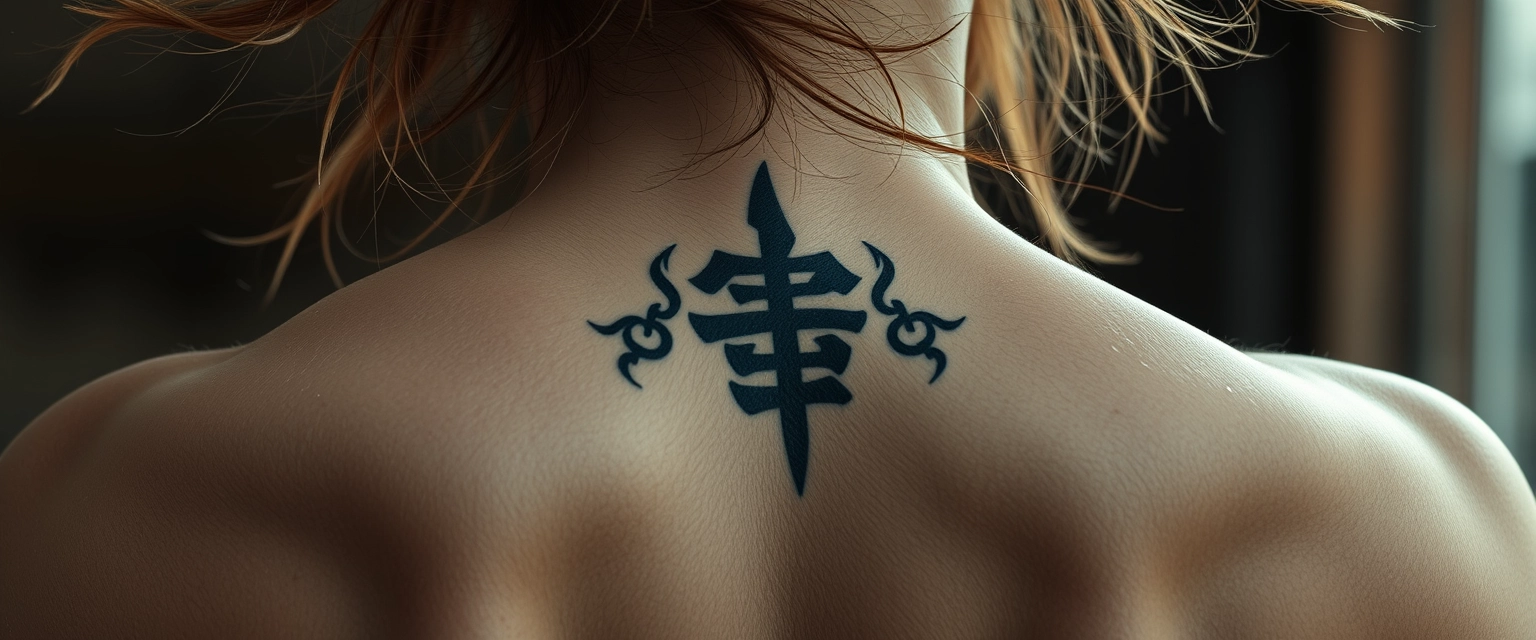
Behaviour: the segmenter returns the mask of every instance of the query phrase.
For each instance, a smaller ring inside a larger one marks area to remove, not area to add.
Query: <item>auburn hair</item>
[[[382,160],[392,174],[403,153],[415,153],[456,123],[495,107],[503,110],[499,123],[489,128],[467,179],[446,197],[447,203],[430,227],[381,260],[404,256],[459,209],[472,192],[497,176],[498,151],[507,145],[533,96],[549,101],[579,91],[591,64],[586,46],[605,28],[619,27],[640,35],[646,22],[688,10],[736,55],[749,76],[756,101],[755,126],[719,152],[751,141],[781,108],[813,107],[832,113],[857,131],[936,153],[957,155],[1002,172],[1021,187],[1041,238],[1059,257],[1121,263],[1127,259],[1095,244],[1074,225],[1066,210],[1096,164],[1123,155],[1116,192],[1124,187],[1146,142],[1163,139],[1151,111],[1160,72],[1170,68],[1180,75],[1204,110],[1209,106],[1196,72],[1212,64],[1255,56],[1245,36],[1256,24],[1257,0],[1241,0],[1224,13],[1193,8],[1175,0],[974,0],[963,83],[974,100],[968,107],[966,144],[957,146],[911,131],[902,117],[844,97],[801,63],[808,54],[822,59],[862,61],[889,76],[886,61],[921,50],[964,24],[960,15],[950,25],[936,25],[938,35],[904,42],[871,41],[852,26],[843,10],[852,3],[871,9],[869,0],[376,0],[372,15],[352,40],[328,96],[319,151],[306,196],[288,221],[259,236],[221,239],[240,246],[284,242],[267,298],[275,292],[305,231],[316,224],[327,268],[338,287],[342,284],[333,260],[330,235],[344,192],[364,166]],[[269,46],[287,41],[337,4],[339,0],[112,0],[102,4],[75,4],[66,8],[101,20],[75,41],[49,78],[34,107],[55,91],[87,49],[118,33],[143,29],[212,36],[236,48]],[[1281,4],[1395,25],[1391,18],[1342,0],[1284,0]],[[546,111],[531,127],[534,141],[561,123]],[[1127,121],[1119,131],[1104,122],[1110,112],[1126,113]],[[989,127],[996,144],[980,145],[976,134]],[[359,101],[355,114],[342,116],[344,98]],[[1025,207],[1012,205],[1010,214],[1024,216]]]

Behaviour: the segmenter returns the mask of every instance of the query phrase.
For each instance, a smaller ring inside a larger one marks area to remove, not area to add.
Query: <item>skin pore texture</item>
[[[487,226],[340,290],[263,338],[239,348],[168,356],[116,372],[67,397],[38,419],[0,456],[0,637],[372,638],[851,638],[1527,638],[1536,626],[1536,504],[1510,454],[1470,411],[1440,393],[1394,375],[1312,357],[1242,353],[1023,241],[975,205],[960,161],[848,140],[800,120],[779,119],[754,144],[681,175],[668,172],[743,126],[728,65],[704,59],[695,69],[634,64],[589,95],[529,198]],[[754,186],[765,173],[793,243],[784,260],[827,252],[857,283],[823,262],[789,281],[833,277],[792,306],[865,313],[863,325],[746,335],[741,323],[712,341],[698,318],[783,308],[784,286],[746,269],[710,268],[715,253],[765,257],[764,226],[750,224]],[[965,25],[930,49],[895,64],[909,127],[960,142]],[[797,481],[781,370],[836,381],[848,400],[802,404],[807,452]],[[824,334],[847,346],[847,361],[802,370],[776,360],[733,370],[725,344],[755,344],[753,355],[841,351]],[[968,3],[907,0],[880,4],[912,25],[944,24],[969,10]],[[895,346],[922,342],[924,327],[888,332],[898,300],[947,324],[915,355]],[[643,327],[602,332],[627,316],[666,327],[669,349]],[[732,384],[773,388],[772,407],[756,406]],[[737,300],[728,285],[756,285],[765,299]],[[675,305],[653,274],[675,286]]]

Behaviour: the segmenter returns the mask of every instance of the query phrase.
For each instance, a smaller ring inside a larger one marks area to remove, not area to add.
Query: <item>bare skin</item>
[[[867,149],[793,123],[774,127],[761,144],[689,181],[657,178],[697,145],[699,96],[658,90],[643,97],[603,94],[592,98],[535,194],[493,224],[339,291],[264,338],[241,348],[164,357],[114,373],[63,399],[0,455],[0,628],[7,637],[608,637],[1523,638],[1536,628],[1536,503],[1511,457],[1485,425],[1457,402],[1405,378],[1317,358],[1242,353],[1032,247],[976,208],[956,161]],[[811,462],[805,497],[794,495],[773,415],[746,416],[731,400],[721,346],[701,344],[678,316],[671,355],[634,366],[639,391],[614,370],[619,344],[589,328],[660,301],[644,270],[660,249],[677,243],[670,270],[686,311],[732,312],[732,302],[685,286],[716,249],[753,255],[757,239],[744,222],[745,194],[759,161],[767,160],[801,253],[827,250],[865,279],[835,307],[866,308],[874,273],[860,240],[880,246],[900,267],[892,294],[967,323],[942,339],[950,367],[930,386],[931,363],[891,352],[878,314],[860,334],[844,334],[855,355],[841,380],[855,395],[851,404],[811,407]],[[909,86],[909,118],[930,132],[960,131],[961,91],[938,82]],[[905,70],[915,76],[962,68],[964,28]],[[912,2],[909,11],[951,16],[963,3]]]

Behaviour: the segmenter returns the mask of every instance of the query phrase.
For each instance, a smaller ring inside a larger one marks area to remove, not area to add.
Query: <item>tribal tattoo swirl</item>
[[[871,296],[873,305],[881,314],[894,316],[887,328],[888,343],[896,352],[906,356],[922,355],[935,362],[936,368],[928,384],[934,383],[946,369],[947,361],[944,352],[933,346],[939,331],[954,331],[967,319],[963,317],[953,320],[946,320],[926,311],[909,312],[901,300],[892,298],[888,304],[885,300],[885,293],[895,277],[894,261],[868,242],[862,242],[869,251],[880,273],[872,289]],[[901,332],[916,333],[919,324],[923,327],[922,338],[913,343],[907,343],[901,339]]]
[[[669,354],[673,344],[672,334],[661,321],[674,317],[680,308],[680,297],[678,291],[665,276],[670,256],[676,245],[665,248],[652,262],[649,271],[652,281],[666,298],[667,305],[664,309],[661,303],[652,303],[643,318],[638,316],[625,316],[608,325],[600,325],[588,320],[587,324],[602,335],[620,334],[628,351],[620,355],[617,361],[618,370],[628,382],[637,388],[644,388],[631,376],[630,367],[642,359],[658,360]],[[637,339],[636,330],[645,338],[656,336],[657,344],[651,347],[643,346]]]

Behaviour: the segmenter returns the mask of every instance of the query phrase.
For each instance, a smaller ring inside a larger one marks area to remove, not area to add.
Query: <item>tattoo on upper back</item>
[[[947,363],[945,354],[933,346],[939,330],[950,331],[957,329],[964,322],[965,316],[954,320],[946,320],[926,311],[909,312],[901,300],[893,298],[888,303],[884,301],[886,290],[894,279],[895,273],[894,263],[882,252],[868,242],[862,242],[871,254],[880,273],[871,293],[871,300],[877,311],[885,315],[895,316],[887,327],[887,340],[892,349],[905,356],[922,355],[935,362],[935,370],[928,384],[935,382],[944,371]],[[909,344],[900,339],[901,330],[914,333],[918,324],[924,326],[924,335],[915,343]]]
[[[765,300],[767,309],[720,315],[687,314],[690,323],[701,340],[707,343],[765,333],[771,334],[772,353],[759,354],[751,344],[725,343],[725,356],[734,373],[744,376],[763,371],[775,372],[775,386],[748,386],[732,381],[727,384],[737,404],[748,416],[777,408],[788,463],[797,493],[803,495],[809,445],[807,406],[813,404],[846,404],[852,400],[851,392],[833,376],[844,373],[852,353],[850,345],[832,333],[813,338],[820,350],[807,353],[800,352],[799,331],[825,329],[859,333],[866,322],[867,312],[824,308],[795,308],[795,298],[829,293],[848,294],[862,279],[845,268],[829,251],[791,258],[795,236],[784,215],[764,165],[759,166],[749,200],[747,223],[758,231],[761,256],[751,257],[715,251],[703,271],[688,281],[705,294],[714,294],[737,276],[761,275],[763,285],[730,284],[729,291],[736,304]],[[811,368],[828,369],[834,374],[804,382],[802,371]],[[810,273],[809,281],[792,283],[790,273]]]
[[[620,333],[628,351],[618,357],[617,366],[624,378],[637,388],[643,388],[632,376],[629,368],[642,359],[659,360],[669,354],[673,340],[668,328],[660,321],[672,318],[680,308],[680,298],[677,290],[665,276],[670,256],[677,245],[673,244],[665,249],[653,259],[650,268],[651,279],[667,300],[667,306],[664,310],[659,302],[651,304],[643,318],[638,316],[626,316],[608,325],[601,325],[588,321],[589,325],[600,334],[609,335]],[[657,344],[652,347],[645,346],[636,341],[635,329],[641,329],[645,338],[656,335]]]
[[[743,384],[731,379],[726,384],[737,406],[750,416],[773,410],[777,411],[787,462],[797,495],[804,496],[809,454],[809,405],[822,404],[847,405],[854,394],[836,378],[846,372],[853,348],[837,334],[823,333],[812,338],[818,350],[806,352],[800,350],[800,332],[821,330],[861,333],[869,315],[863,310],[795,306],[798,298],[831,294],[848,295],[862,280],[827,251],[791,256],[796,240],[777,197],[765,162],[758,169],[748,198],[747,224],[757,231],[759,255],[746,256],[715,250],[702,270],[687,281],[700,291],[711,296],[725,288],[738,306],[762,301],[766,308],[714,315],[689,312],[688,321],[698,338],[706,344],[766,334],[772,351],[759,353],[755,344],[724,342],[724,359],[736,375],[744,377],[771,371],[775,377],[772,385]],[[889,347],[905,356],[923,355],[936,364],[929,385],[943,374],[948,360],[943,352],[933,346],[939,331],[955,331],[965,319],[947,320],[926,311],[909,311],[901,300],[885,296],[895,276],[895,262],[871,244],[865,241],[879,274],[870,297],[876,311],[892,317],[886,331]],[[681,305],[678,293],[665,275],[674,245],[664,249],[650,264],[651,279],[666,298],[668,306],[652,303],[644,317],[626,316],[609,325],[587,324],[603,335],[621,334],[628,351],[618,358],[619,372],[633,385],[639,388],[629,369],[641,359],[660,360],[670,353],[673,337],[663,322],[676,315]],[[924,335],[913,344],[901,340],[903,331],[914,335],[921,324]],[[648,339],[655,335],[656,346],[645,346],[635,339],[637,329]],[[831,373],[806,381],[806,370],[823,369]],[[762,277],[762,284],[731,282],[739,277]]]

